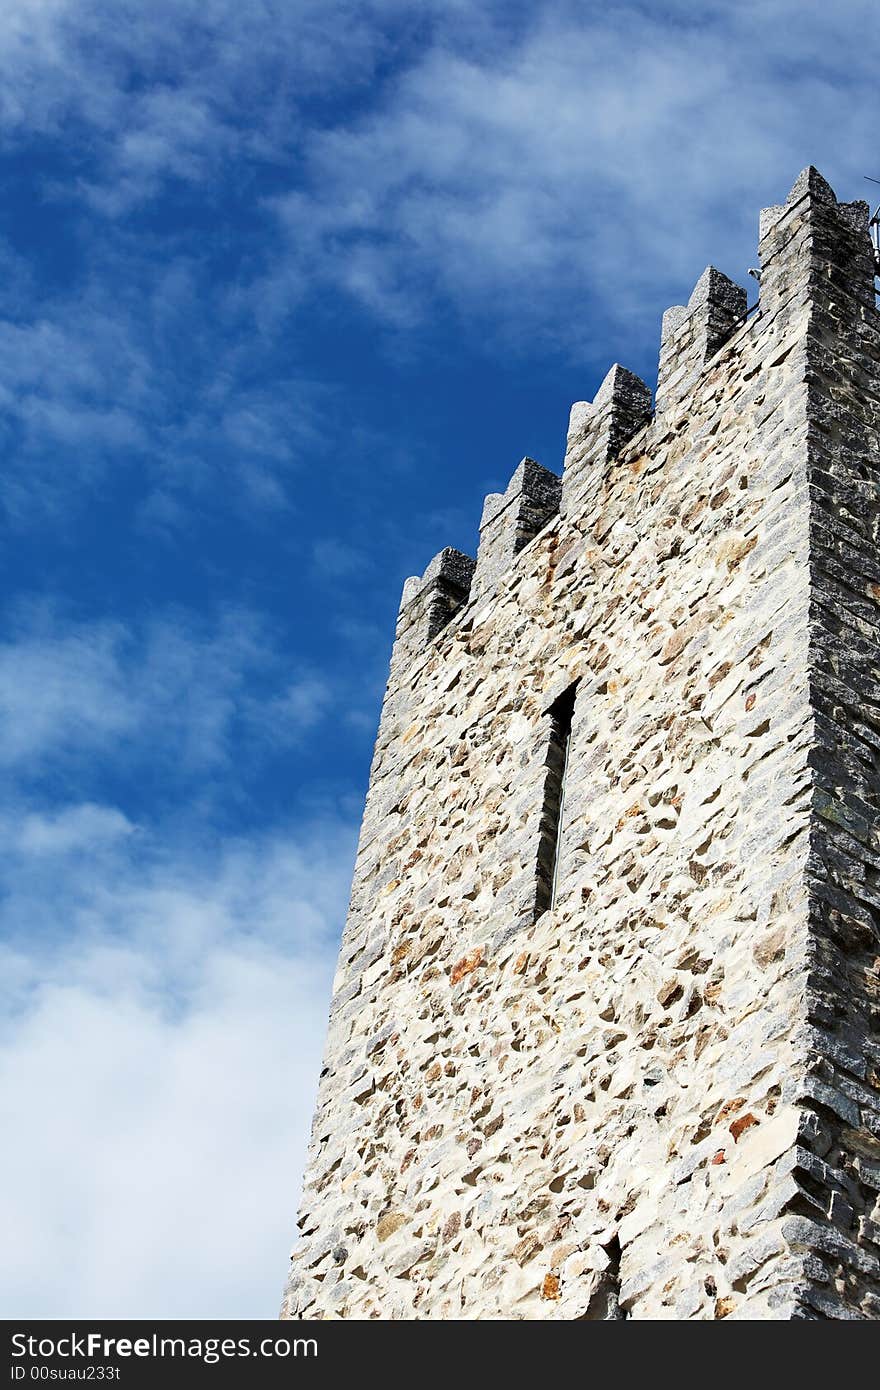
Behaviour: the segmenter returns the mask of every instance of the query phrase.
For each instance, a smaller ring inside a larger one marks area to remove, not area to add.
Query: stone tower
[[[710,267],[687,302],[664,314],[656,400],[633,373],[613,366],[593,401],[573,406],[562,481],[528,458],[484,508],[477,561],[447,549],[404,589],[345,929],[284,1315],[295,1318],[880,1318],[880,332],[866,204],[841,204],[819,173],[808,168],[782,204],[760,215],[760,304],[748,313],[744,291]]]

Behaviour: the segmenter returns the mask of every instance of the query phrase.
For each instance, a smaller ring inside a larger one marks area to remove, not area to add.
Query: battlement
[[[556,516],[581,513],[627,445],[648,426],[655,436],[674,426],[676,414],[684,412],[710,362],[749,321],[747,291],[710,265],[699,277],[686,303],[671,306],[662,314],[656,393],[639,377],[618,363],[611,367],[592,401],[577,401],[571,407],[562,478],[528,457],[519,464],[504,492],[485,497],[476,559],[452,549],[441,550],[422,575],[405,580],[398,620],[394,667],[398,672],[428,648],[450,622],[473,602],[486,600],[504,579],[525,546]],[[847,292],[866,305],[874,306],[875,257],[868,232],[869,209],[866,202],[840,203],[826,180],[811,165],[798,176],[785,202],[762,210],[759,217],[760,297],[751,312],[753,322],[798,304],[797,288],[805,298],[828,282],[844,284]]]
[[[506,489],[485,499],[476,559],[446,548],[404,590],[357,853],[284,1313],[292,1318],[569,1319],[880,1319],[880,329],[866,204],[841,202],[812,167],[760,221],[758,304],[713,266],[663,318],[656,392],[620,363],[571,411],[562,477],[524,458]]]
[[[668,418],[679,403],[689,396],[706,364],[746,319],[747,291],[710,265],[699,278],[686,305],[672,306],[663,313],[657,388],[657,415]]]

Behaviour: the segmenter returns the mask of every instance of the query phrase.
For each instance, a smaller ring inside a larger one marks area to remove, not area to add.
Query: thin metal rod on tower
[[[873,213],[869,222],[869,226],[875,251],[875,273],[880,277],[880,203]],[[871,176],[863,176],[865,180],[880,185],[880,180]]]

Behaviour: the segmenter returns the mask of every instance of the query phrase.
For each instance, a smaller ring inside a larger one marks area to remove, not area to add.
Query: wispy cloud
[[[8,1315],[266,1316],[276,1307],[322,1042],[328,977],[344,906],[359,797],[393,617],[395,557],[474,533],[467,488],[497,485],[492,450],[538,375],[598,376],[615,356],[651,374],[662,308],[685,295],[709,259],[740,279],[753,256],[757,206],[780,198],[801,166],[815,161],[846,196],[863,192],[880,53],[877,6],[858,0],[822,7],[791,0],[586,6],[578,0],[151,0],[20,0],[0,8],[0,160],[8,192],[0,216],[0,494],[9,545],[0,658],[0,961],[7,997],[0,1010],[0,1082],[24,1140],[1,1151],[0,1216],[16,1268],[0,1275]]]
[[[279,742],[293,745],[325,717],[332,702],[343,695],[306,667],[294,681],[280,655],[280,644],[264,620],[245,610],[222,611],[212,623],[178,608],[138,625],[107,621],[69,621],[41,604],[21,603],[15,613],[9,639],[0,645],[0,764],[31,780],[49,767],[94,768],[109,764],[132,771],[148,761],[167,783],[228,764],[232,748],[244,741],[255,756]]]
[[[231,748],[266,754],[300,739],[326,716],[328,685],[308,671],[286,680],[263,623],[244,612],[222,615],[210,626],[176,609],[140,627],[113,622],[75,622],[38,603],[21,601],[7,621],[11,635],[0,651],[0,759],[5,773],[0,808],[0,1094],[22,1130],[0,1155],[0,1217],[6,1236],[0,1267],[0,1298],[8,1315],[77,1316],[271,1316],[281,1287],[324,1027],[329,978],[348,885],[354,838],[350,817],[328,805],[309,814],[221,833],[208,807],[206,772],[227,764]],[[160,772],[166,809],[139,817],[106,800],[63,800],[62,786],[92,783],[101,771],[122,787]],[[45,1270],[53,1260],[64,1265],[65,1278],[46,1283]]]
[[[875,14],[858,0],[803,19],[803,7],[779,0],[769,4],[675,6],[660,13],[635,3],[585,15],[582,7],[551,3],[538,6],[518,41],[475,52],[445,33],[386,90],[378,107],[345,125],[313,132],[305,147],[305,181],[274,204],[297,254],[373,310],[396,322],[426,310],[440,296],[470,318],[476,313],[518,337],[541,329],[583,347],[590,327],[570,311],[572,290],[617,338],[658,315],[657,287],[687,287],[711,255],[741,275],[755,229],[756,197],[784,194],[795,171],[811,157],[861,194],[863,112],[871,106],[880,38]],[[852,62],[853,33],[864,35]]]
[[[203,271],[182,253],[158,280],[150,253],[125,246],[106,250],[103,264],[92,268],[88,279],[60,293],[34,294],[13,318],[0,316],[0,426],[10,458],[0,489],[8,520],[21,528],[87,503],[110,479],[151,495],[160,491],[184,508],[217,507],[217,495],[237,503],[243,516],[291,506],[289,487],[305,452],[322,444],[321,418],[333,388],[306,375],[292,378],[283,363],[271,367],[271,387],[254,381],[233,322],[209,343],[208,323],[223,310]]]
[[[756,205],[779,197],[801,165],[813,159],[846,190],[862,191],[865,113],[872,109],[880,40],[875,12],[862,0],[804,13],[797,0],[648,8],[634,0],[602,13],[560,0],[534,5],[411,5],[402,0],[315,0],[236,7],[228,0],[162,0],[146,9],[134,1],[28,0],[0,18],[0,143],[82,133],[82,154],[41,190],[76,249],[76,275],[64,291],[35,282],[0,326],[0,419],[16,462],[2,484],[7,505],[20,525],[40,506],[126,467],[145,475],[144,518],[232,491],[246,514],[290,508],[302,457],[333,453],[346,428],[334,409],[344,389],[327,366],[321,379],[309,367],[309,320],[300,336],[296,317],[342,295],[419,352],[419,333],[448,319],[473,326],[489,352],[543,350],[598,364],[654,341],[662,308],[686,294],[709,259],[741,279],[754,254]]]
[[[31,873],[28,856],[6,880],[0,926],[19,944],[0,951],[7,996],[0,1024],[0,1084],[6,1109],[28,1125],[27,1143],[4,1144],[0,1160],[4,1255],[0,1265],[0,1298],[7,1316],[198,1317],[272,1316],[284,1275],[314,1079],[320,1058],[336,928],[342,914],[352,845],[349,829],[332,820],[297,832],[297,847],[283,834],[234,842],[207,856],[188,844],[175,852],[134,850],[129,828],[113,808],[79,807],[27,828],[28,854],[41,857],[40,879]],[[96,866],[78,853],[94,835],[117,843]],[[63,1278],[46,1279],[51,1267],[64,1270]]]
[[[117,809],[92,803],[84,803],[56,809],[48,813],[27,812],[19,822],[5,825],[3,831],[7,844],[22,855],[45,858],[77,852],[93,852],[135,832],[135,827],[128,818]]]

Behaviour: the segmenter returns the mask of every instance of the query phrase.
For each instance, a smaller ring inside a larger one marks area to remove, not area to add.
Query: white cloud
[[[147,7],[138,0],[18,0],[0,11],[0,138],[17,139],[24,133],[67,137],[80,125],[86,129],[101,165],[100,177],[83,179],[80,192],[98,209],[113,217],[150,198],[167,178],[204,184],[232,157],[281,161],[294,155],[302,127],[298,114],[301,103],[348,85],[367,89],[379,62],[394,50],[399,25],[413,26],[409,0],[253,0],[245,7],[236,0],[153,0]],[[424,19],[444,7],[432,2],[424,6]]]
[[[165,272],[157,274],[149,247],[126,243],[120,247],[103,244],[99,263],[67,292],[20,294],[0,319],[0,428],[7,434],[9,459],[0,491],[10,521],[28,526],[47,511],[67,518],[75,493],[86,494],[109,474],[122,476],[135,497],[145,481],[175,503],[236,504],[246,514],[291,506],[285,489],[305,450],[323,442],[322,415],[332,391],[324,384],[273,369],[271,387],[243,379],[253,373],[253,327],[243,334],[240,310],[224,284],[213,291],[183,253],[173,257]],[[178,352],[181,337],[189,344],[183,360]]]
[[[87,172],[45,184],[46,199],[85,217],[65,224],[79,251],[75,283],[65,293],[10,270],[0,308],[0,420],[11,460],[1,491],[12,520],[28,526],[46,505],[60,514],[76,489],[93,487],[112,468],[148,480],[139,515],[169,536],[195,493],[201,507],[231,497],[247,516],[293,507],[290,482],[303,456],[332,446],[342,391],[280,364],[279,345],[306,359],[310,346],[291,317],[333,286],[418,347],[420,330],[451,310],[485,348],[564,353],[597,369],[615,357],[651,356],[663,307],[685,295],[710,259],[741,280],[753,259],[758,206],[781,197],[803,164],[815,160],[843,193],[861,194],[880,45],[875,9],[864,0],[805,10],[799,0],[667,6],[661,14],[635,0],[606,9],[550,0],[531,6],[426,3],[416,11],[408,0],[266,0],[243,8],[229,0],[22,0],[0,12],[0,142],[15,150],[36,131],[52,140],[80,131]],[[173,217],[164,235],[134,234],[124,218],[182,184],[198,203],[197,227]]]
[[[532,6],[406,0],[20,0],[0,11],[0,147],[19,149],[34,134],[80,144],[86,173],[44,186],[48,205],[86,214],[64,225],[78,248],[76,282],[66,293],[22,276],[15,261],[2,288],[0,419],[11,461],[1,491],[12,519],[24,525],[114,468],[148,480],[143,523],[170,535],[196,494],[201,506],[232,498],[246,515],[293,507],[290,482],[305,452],[332,446],[342,391],[302,370],[279,380],[279,344],[307,358],[292,312],[334,287],[406,337],[408,351],[419,350],[421,329],[452,311],[486,350],[560,351],[597,369],[615,357],[650,359],[662,310],[687,292],[709,260],[742,280],[752,258],[760,202],[782,197],[797,171],[815,160],[843,194],[860,195],[880,63],[880,26],[868,0],[804,7],[800,0],[664,6],[663,13],[632,0],[611,9],[546,0]],[[184,185],[195,202],[159,237],[125,223],[133,211]]]
[[[282,743],[298,742],[306,732],[321,722],[332,706],[332,693],[328,682],[319,676],[306,674],[300,679],[287,685],[280,693],[260,708],[260,714],[268,737]]]
[[[129,819],[115,808],[89,803],[83,803],[48,813],[27,812],[14,830],[12,826],[6,827],[6,835],[16,850],[25,855],[46,856],[96,850],[134,832],[135,828]]]
[[[205,624],[180,611],[162,613],[147,625],[72,621],[41,605],[21,601],[10,611],[10,637],[0,649],[0,943],[0,1106],[13,1123],[0,1155],[0,1300],[7,1316],[80,1317],[273,1316],[280,1300],[325,1027],[330,977],[345,905],[354,841],[347,814],[325,811],[288,825],[262,823],[248,833],[220,835],[211,818],[211,772],[259,738],[265,753],[315,727],[328,711],[329,687],[309,670],[292,681],[265,627],[254,615],[234,611]],[[112,802],[63,800],[65,780],[85,784],[103,769],[130,789],[144,767],[162,777],[166,819],[134,818]],[[189,777],[184,798],[173,796],[177,777]]]
[[[656,328],[665,293],[685,294],[710,258],[742,277],[754,251],[759,200],[780,198],[805,162],[816,162],[852,196],[863,194],[864,111],[873,107],[880,34],[875,12],[860,0],[819,10],[777,0],[769,4],[683,6],[660,14],[633,2],[602,11],[552,2],[534,7],[532,22],[513,41],[475,50],[455,43],[445,30],[386,90],[376,107],[345,124],[314,131],[305,144],[306,182],[274,204],[291,238],[291,254],[394,322],[406,322],[440,296],[472,321],[475,313],[493,329],[533,343],[536,330],[599,358],[614,349],[613,337]],[[590,341],[591,325],[571,310],[578,298],[602,325],[603,341]],[[860,33],[859,56],[851,60],[855,32]]]
[[[295,742],[325,717],[334,695],[328,682],[305,667],[293,681],[280,655],[280,643],[255,613],[237,609],[222,611],[212,623],[181,610],[171,610],[137,626],[103,620],[74,622],[37,606],[22,604],[13,613],[13,632],[0,646],[0,765],[29,778],[52,759],[57,767],[92,765],[101,761],[132,770],[148,762],[168,780],[225,765],[236,740],[244,739],[252,751]]]
[[[209,855],[190,848],[144,862],[125,838],[98,872],[74,853],[38,888],[26,874],[7,882],[1,923],[16,944],[3,951],[3,976],[10,994],[0,1032],[0,1083],[4,1112],[14,1118],[0,1156],[0,1222],[4,1230],[0,1299],[7,1317],[274,1317],[280,1299],[323,1038],[335,935],[342,917],[352,846],[347,829],[329,821],[291,839],[280,834],[229,843]],[[46,921],[48,903],[56,904],[54,920]],[[105,825],[116,813],[104,807]]]
[[[288,480],[306,449],[318,456],[333,428],[355,435],[359,425],[341,392],[295,367],[311,345],[290,312],[333,286],[408,337],[407,355],[422,350],[422,328],[455,311],[473,344],[565,350],[595,364],[650,340],[666,301],[684,296],[708,259],[739,276],[752,257],[758,202],[778,200],[802,165],[813,160],[848,196],[862,193],[880,50],[876,6],[857,0],[821,7],[791,0],[602,7],[548,0],[532,5],[392,0],[19,0],[0,9],[0,148],[22,158],[34,138],[77,153],[79,175],[45,175],[43,209],[72,238],[71,284],[41,283],[40,264],[0,244],[0,419],[8,460],[1,494],[14,520],[28,525],[38,501],[69,523],[71,494],[127,467],[142,482],[140,523],[166,534],[183,531],[193,495],[230,513],[293,509]],[[347,887],[352,834],[334,819],[225,839],[212,822],[215,773],[318,734],[335,692],[315,669],[282,669],[273,635],[253,614],[161,612],[149,624],[83,620],[21,605],[0,651],[0,819],[2,974],[8,998],[0,1017],[0,1077],[16,1140],[0,1149],[0,1213],[11,1265],[0,1277],[6,1316],[272,1316],[278,1303],[323,1032],[329,975]],[[132,781],[147,770],[172,802],[184,776],[188,790],[160,824],[101,798],[90,779]],[[331,579],[358,575],[359,555],[327,536],[314,542],[312,562]],[[136,217],[170,192],[183,213],[161,233]],[[331,629],[369,646],[366,620],[331,616]],[[373,727],[359,694],[342,718]]]
[[[0,765],[22,764],[40,754],[47,758],[63,748],[86,751],[98,743],[120,738],[132,727],[135,717],[131,696],[122,679],[121,655],[127,641],[123,627],[114,623],[94,623],[64,630],[26,632],[0,646]]]

